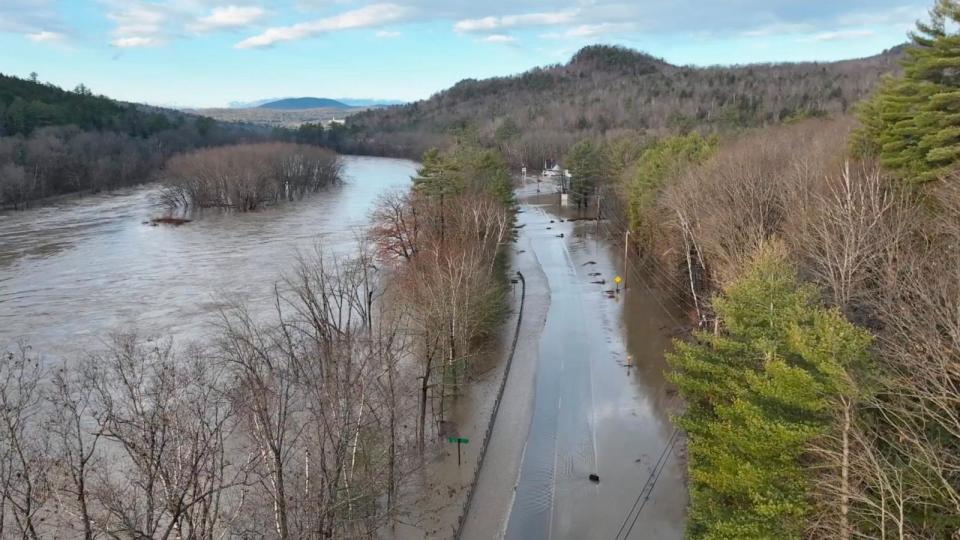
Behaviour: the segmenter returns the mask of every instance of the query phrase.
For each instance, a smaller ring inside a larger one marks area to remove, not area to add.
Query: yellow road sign
[[[619,285],[622,281],[622,279],[620,276],[616,276],[614,279],[614,282]]]

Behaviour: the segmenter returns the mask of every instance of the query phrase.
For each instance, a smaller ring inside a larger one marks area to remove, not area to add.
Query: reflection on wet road
[[[673,429],[667,417],[663,353],[670,340],[666,335],[673,323],[669,315],[640,286],[615,299],[607,299],[603,291],[614,287],[612,280],[618,266],[615,249],[596,237],[594,222],[562,222],[556,213],[555,194],[527,203],[519,217],[549,284],[550,306],[540,340],[532,420],[524,449],[513,504],[506,530],[507,539],[564,538],[615,538],[652,473],[658,472],[657,458],[670,443]],[[681,467],[671,452],[629,538],[683,538],[686,492]],[[598,474],[600,483],[591,482],[589,474]]]
[[[153,204],[156,185],[58,203],[38,209],[0,214],[0,350],[25,337],[41,354],[63,355],[99,343],[110,330],[135,328],[145,334],[189,338],[201,337],[224,297],[249,303],[253,312],[269,309],[273,286],[294,263],[297,250],[308,252],[318,240],[327,250],[344,251],[355,243],[355,232],[366,223],[374,200],[383,192],[408,186],[417,164],[404,160],[347,156],[344,161],[345,184],[293,203],[248,214],[208,212],[183,227],[151,227],[141,223],[163,212]]]

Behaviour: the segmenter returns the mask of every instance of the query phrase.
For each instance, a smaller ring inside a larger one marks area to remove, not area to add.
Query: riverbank
[[[498,339],[491,343],[478,362],[462,395],[457,398],[445,427],[446,431],[437,443],[431,445],[422,469],[414,474],[402,491],[397,520],[381,531],[381,537],[399,539],[438,538],[451,538],[455,536],[472,486],[477,476],[477,468],[485,441],[485,434],[495,407],[500,387],[504,379],[521,305],[521,287],[518,283],[509,297],[509,316],[503,321]],[[459,448],[446,437],[459,437],[469,440]],[[529,290],[522,314],[525,322],[529,306]]]

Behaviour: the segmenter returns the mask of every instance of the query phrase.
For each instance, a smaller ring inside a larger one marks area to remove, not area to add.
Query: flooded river
[[[318,240],[327,250],[344,251],[354,244],[356,232],[366,224],[369,212],[379,194],[408,186],[417,164],[406,160],[345,156],[344,184],[292,203],[252,213],[206,212],[182,227],[144,225],[144,221],[163,214],[154,202],[158,187],[154,185],[62,202],[27,211],[0,213],[0,350],[26,338],[35,350],[46,356],[65,356],[92,345],[96,346],[110,331],[134,329],[143,334],[201,339],[223,299],[246,301],[253,309],[268,309],[274,285],[294,263],[297,251],[310,251]]]

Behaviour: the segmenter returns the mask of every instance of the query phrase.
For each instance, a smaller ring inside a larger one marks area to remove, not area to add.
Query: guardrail
[[[469,513],[480,472],[482,468],[489,443],[496,420],[515,353],[522,321],[525,298],[525,278],[518,270],[517,275],[521,283],[521,296],[514,336],[502,378],[481,446],[480,453],[473,474],[473,478],[468,488],[468,494],[462,511],[458,519],[454,537],[460,539]]]

